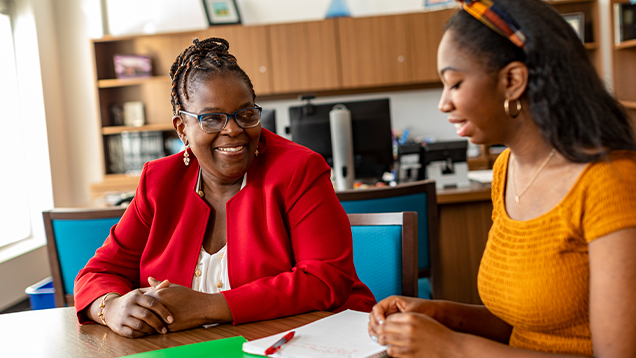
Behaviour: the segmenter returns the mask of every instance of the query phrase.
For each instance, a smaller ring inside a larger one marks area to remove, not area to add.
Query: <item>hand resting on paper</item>
[[[455,333],[437,321],[436,317],[439,313],[438,302],[429,300],[399,296],[391,296],[376,304],[371,313],[368,328],[370,336],[374,337],[381,345],[390,345],[387,350],[388,354],[393,357],[421,357],[425,352],[427,357],[441,357],[448,353],[448,350],[436,352],[434,347],[445,347],[446,343],[440,345],[440,340],[444,340],[450,344]]]
[[[167,280],[159,281],[151,277],[148,278],[150,286],[143,294],[156,300],[166,307],[172,314],[174,318],[173,322],[167,325],[168,330],[172,332],[199,327],[205,324],[228,322],[232,321],[233,317],[228,305],[223,295],[219,293],[209,294],[196,291],[184,286],[168,282]]]
[[[434,301],[402,296],[390,296],[377,303],[373,308],[370,316],[369,331],[370,335],[374,335],[375,328],[391,314],[403,312],[412,312],[424,314],[433,318],[436,319],[436,317],[438,302]]]
[[[382,345],[388,346],[387,353],[392,357],[433,357],[438,358],[452,356],[448,348],[456,346],[455,340],[459,334],[451,330],[425,314],[409,312],[410,313],[395,313],[391,315],[381,324],[376,329],[378,343]]]

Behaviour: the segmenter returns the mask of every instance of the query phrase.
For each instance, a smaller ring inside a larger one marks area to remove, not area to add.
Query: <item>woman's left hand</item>
[[[208,294],[199,292],[183,286],[169,283],[165,280],[160,287],[153,285],[144,293],[162,303],[171,313],[174,319],[173,323],[167,325],[169,331],[176,331],[198,327],[211,323],[218,323],[232,321],[232,314],[222,294]]]
[[[453,356],[451,351],[456,345],[458,334],[426,315],[418,313],[396,313],[390,315],[376,330],[378,342],[383,345],[389,345],[387,352],[391,357],[446,357]]]

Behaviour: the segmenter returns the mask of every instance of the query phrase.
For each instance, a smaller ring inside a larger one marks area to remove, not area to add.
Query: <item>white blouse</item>
[[[215,253],[209,254],[202,246],[199,254],[198,261],[192,281],[192,289],[198,291],[206,293],[217,293],[231,289],[229,279],[226,250],[227,250],[227,244]],[[199,175],[195,190],[198,193],[201,187],[201,169],[199,169]],[[240,190],[244,188],[246,184],[246,175],[245,173]]]
[[[228,290],[230,289],[228,272],[227,267],[227,257],[225,256],[227,245],[226,245],[214,254],[208,254],[202,246],[201,248],[192,283],[192,289],[195,290],[206,293],[217,293]]]

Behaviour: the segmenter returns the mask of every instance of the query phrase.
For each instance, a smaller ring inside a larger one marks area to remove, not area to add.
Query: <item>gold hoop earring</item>
[[[513,118],[515,118],[519,116],[521,109],[521,101],[518,99],[514,100],[516,101],[516,113],[514,114],[513,115],[510,111],[510,100],[508,99],[507,98],[504,102],[504,109],[508,117]]]
[[[183,160],[185,165],[189,167],[190,161],[188,150],[189,146],[186,146],[185,150],[184,151],[184,156]]]
[[[255,157],[258,157],[259,156],[259,152],[258,145],[255,152]]]

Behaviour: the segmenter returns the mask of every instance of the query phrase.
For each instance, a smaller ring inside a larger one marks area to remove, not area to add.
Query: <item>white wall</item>
[[[97,101],[94,83],[93,58],[90,39],[92,35],[101,37],[101,18],[99,0],[40,0],[51,2],[51,17],[54,23],[52,30],[54,34],[50,42],[55,44],[55,50],[51,49],[51,56],[57,55],[57,65],[51,78],[43,76],[44,82],[53,82],[52,87],[56,86],[60,97],[55,99],[61,108],[54,118],[47,118],[48,122],[55,121],[60,131],[53,139],[49,135],[51,157],[60,157],[66,160],[65,172],[67,176],[64,181],[72,189],[69,199],[54,192],[55,207],[86,205],[90,200],[89,184],[102,181],[102,170],[103,162],[99,127],[97,117]],[[60,186],[59,178],[54,178],[53,182]],[[44,95],[58,96],[52,91]]]
[[[50,276],[49,270],[48,255],[45,247],[41,247],[27,252],[14,259],[6,261],[0,264],[0,282],[2,285],[2,290],[0,290],[0,311],[12,306],[26,298],[25,289],[47,277]]]
[[[193,30],[207,27],[205,12],[201,0],[180,0],[178,7],[174,6],[174,0],[105,0],[110,33],[116,35]],[[242,24],[251,25],[321,20],[325,17],[332,0],[236,0]],[[355,17],[416,12],[422,9],[423,0],[347,0],[348,7],[351,15]]]

